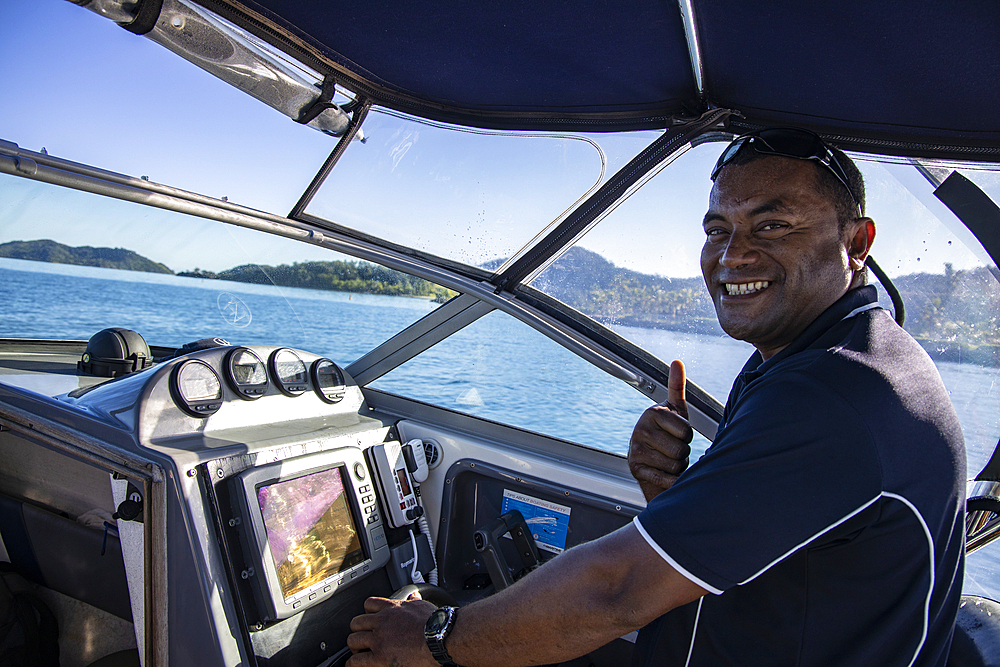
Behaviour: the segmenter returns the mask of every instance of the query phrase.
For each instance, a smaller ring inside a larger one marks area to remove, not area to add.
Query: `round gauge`
[[[222,404],[222,384],[220,378],[212,368],[204,362],[199,360],[188,360],[178,365],[173,372],[171,387],[174,398],[180,408],[192,416],[201,417],[206,417],[218,411]]]
[[[305,392],[308,387],[307,370],[306,366],[299,356],[292,350],[285,348],[280,348],[273,353],[270,358],[270,368],[272,376],[277,385],[282,392],[291,396],[297,396]]]
[[[227,378],[233,388],[240,397],[250,400],[255,400],[265,394],[269,385],[266,367],[263,361],[250,349],[240,346],[229,353],[226,360],[226,370]]]
[[[325,358],[320,358],[312,364],[312,378],[315,391],[322,400],[331,403],[337,403],[343,399],[346,391],[344,377],[338,366],[330,360]]]

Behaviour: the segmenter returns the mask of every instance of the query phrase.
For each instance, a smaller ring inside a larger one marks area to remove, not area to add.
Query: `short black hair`
[[[858,219],[858,208],[864,216],[865,204],[865,187],[862,174],[852,159],[839,149],[828,145],[831,152],[847,176],[850,192],[844,185],[829,169],[819,163],[815,163],[818,191],[832,202],[837,214],[840,231],[844,231],[848,225]],[[773,156],[757,152],[747,141],[725,166],[740,166]]]

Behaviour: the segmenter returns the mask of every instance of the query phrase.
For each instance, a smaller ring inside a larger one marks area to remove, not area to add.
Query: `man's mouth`
[[[757,282],[742,283],[738,284],[734,283],[724,283],[727,294],[731,296],[744,295],[755,293],[761,291],[769,286],[770,281],[755,281]]]

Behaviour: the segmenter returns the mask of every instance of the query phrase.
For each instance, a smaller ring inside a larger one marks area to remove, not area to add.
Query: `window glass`
[[[234,344],[266,344],[290,346],[326,356],[345,366],[430,311],[455,293],[417,278],[325,251],[323,261],[301,262],[301,253],[312,246],[272,235],[9,176],[0,176],[0,299],[4,304],[4,316],[0,320],[0,337],[86,340],[104,328],[121,327],[137,331],[152,345],[175,347],[204,338],[221,337]]]
[[[700,272],[700,252],[704,237],[701,225],[712,184],[708,176],[724,144],[712,143],[686,150],[664,170],[618,206],[572,248],[543,271],[530,285],[555,297],[599,321],[667,363],[676,358],[685,362],[688,379],[724,402],[732,382],[753,350],[748,344],[728,338],[720,328]],[[710,443],[698,435],[692,447],[696,459]]]
[[[49,0],[42,2],[0,2],[0,22],[7,27],[0,42],[0,62],[6,63],[0,76],[4,93],[0,98],[0,137],[30,151],[46,150],[51,155],[150,180],[282,215],[289,213],[338,140],[297,123],[147,39],[128,32],[111,21],[69,2]]]
[[[727,337],[719,327],[699,269],[700,250],[704,239],[701,225],[712,184],[709,175],[725,143],[712,142],[690,149],[675,159],[665,170],[616,208],[572,248],[537,277],[532,285],[602,322],[666,362],[676,358],[685,361],[689,379],[722,400],[753,347]],[[969,476],[974,476],[985,463],[1000,437],[1000,392],[995,391],[1000,363],[1000,340],[995,331],[1000,317],[1000,284],[982,247],[946,207],[933,196],[933,188],[912,165],[865,156],[855,156],[867,182],[867,213],[876,221],[878,233],[872,254],[900,290],[907,308],[906,327],[935,360],[964,426],[969,455]],[[997,187],[998,172],[966,165],[962,171],[974,181]],[[886,307],[892,306],[880,287],[880,297]]]
[[[996,202],[1000,200],[1000,168],[993,165],[972,166],[957,168],[957,171],[975,183]]]
[[[984,596],[995,600],[1000,600],[1000,540],[996,540],[967,556],[963,593],[970,595]]]
[[[988,461],[1000,437],[1000,336],[996,333],[1000,315],[1000,289],[995,265],[958,219],[933,195],[933,186],[907,164],[861,162],[867,182],[884,186],[869,196],[871,216],[877,220],[892,220],[894,225],[879,225],[878,258],[900,291],[906,305],[906,328],[934,358],[963,426],[968,456],[968,477],[975,477]],[[1000,599],[1000,541],[995,541],[967,556],[964,593]],[[1000,201],[1000,174],[991,165],[963,165],[957,170],[978,185],[996,201]],[[934,165],[948,172],[954,165]]]
[[[595,141],[579,135],[547,135],[488,132],[423,123],[388,111],[373,110],[364,123],[365,143],[353,142],[308,207],[307,212],[371,235],[463,263],[495,269],[533,239],[547,225],[562,216],[585,192],[599,184],[604,173],[605,157]]]
[[[372,383],[374,388],[410,397],[461,412],[624,455],[634,424],[651,401],[633,388],[611,377],[509,315],[495,310]]]

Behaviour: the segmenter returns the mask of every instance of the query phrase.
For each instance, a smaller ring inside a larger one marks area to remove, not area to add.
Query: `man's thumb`
[[[686,382],[685,369],[683,363],[679,360],[675,360],[671,363],[668,381],[668,403],[684,418],[688,418],[688,412],[686,404]]]

